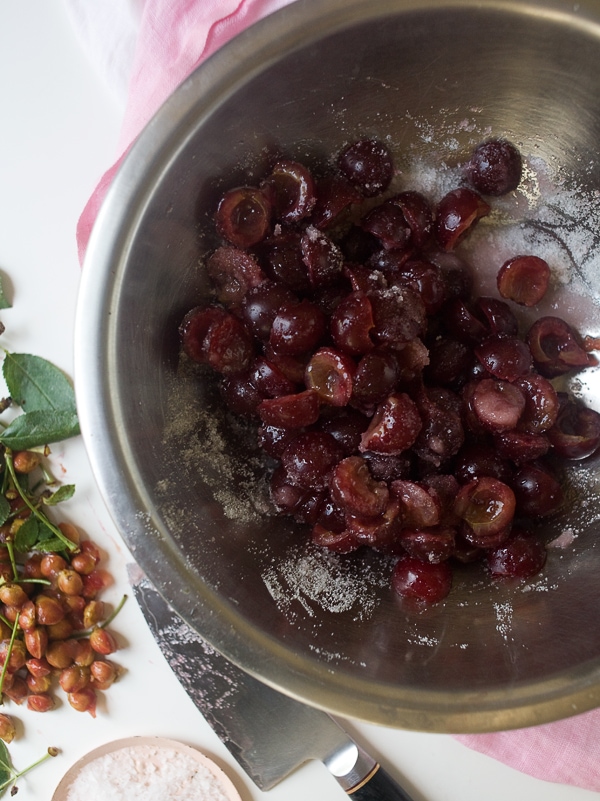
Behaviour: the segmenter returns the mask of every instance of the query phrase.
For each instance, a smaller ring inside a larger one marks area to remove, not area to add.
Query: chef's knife
[[[137,565],[128,565],[129,579],[135,596],[162,652],[183,687],[209,724],[244,770],[261,790],[268,790],[309,760],[321,760],[353,801],[413,801],[410,797],[369,754],[360,747],[329,715],[279,693],[238,668],[211,647],[176,614]]]

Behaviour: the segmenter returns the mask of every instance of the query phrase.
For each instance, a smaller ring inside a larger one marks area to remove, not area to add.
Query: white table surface
[[[93,70],[74,35],[60,0],[1,0],[0,15],[0,269],[12,285],[13,308],[0,313],[6,328],[1,344],[9,350],[32,353],[47,358],[72,375],[73,324],[80,272],[75,245],[76,219],[99,178],[114,158],[122,110]],[[241,771],[183,691],[164,660],[132,596],[112,626],[123,648],[113,657],[125,670],[121,678],[106,694],[96,718],[76,712],[64,702],[51,713],[37,714],[7,703],[4,709],[19,720],[19,735],[9,748],[16,767],[23,768],[52,745],[60,749],[60,755],[32,772],[19,783],[19,798],[29,801],[49,801],[58,782],[70,766],[89,750],[115,739],[135,735],[155,735],[175,738],[198,748],[216,760],[233,780],[243,800],[299,801],[307,797],[332,800],[344,797],[321,763],[308,764],[268,793],[261,792]],[[508,798],[531,801],[584,801],[599,797],[596,793],[536,780],[471,751],[448,736],[396,731],[354,722],[351,729],[364,747],[373,752],[413,795],[415,801],[504,801]],[[130,557],[96,489],[80,437],[53,449],[52,461],[65,482],[77,484],[76,496],[62,513],[102,546],[116,583],[103,597],[114,605],[128,589],[125,566]]]

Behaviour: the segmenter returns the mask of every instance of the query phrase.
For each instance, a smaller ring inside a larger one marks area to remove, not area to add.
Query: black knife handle
[[[371,772],[358,784],[347,791],[348,797],[354,799],[354,801],[413,801],[410,795],[402,789],[394,779],[377,763]]]

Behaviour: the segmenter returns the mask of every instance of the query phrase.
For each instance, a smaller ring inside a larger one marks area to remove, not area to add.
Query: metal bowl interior
[[[225,412],[212,379],[179,358],[178,325],[187,310],[209,296],[201,258],[214,244],[210,221],[222,188],[258,179],[275,152],[314,164],[330,158],[346,141],[370,134],[387,139],[403,176],[418,162],[446,170],[487,135],[503,135],[517,143],[530,165],[543,162],[549,182],[586,201],[570,228],[576,238],[562,241],[567,228],[547,230],[571,261],[572,280],[561,288],[558,309],[592,334],[596,325],[600,274],[589,259],[599,237],[592,223],[600,211],[593,189],[600,186],[600,2],[581,2],[577,9],[558,2],[446,2],[431,0],[301,0],[247,30],[201,66],[170,98],[135,143],[113,183],[94,230],[85,262],[77,320],[76,386],[83,433],[96,477],[122,535],[142,568],[182,616],[221,652],[251,673],[284,692],[337,714],[402,728],[447,732],[495,730],[544,723],[600,704],[600,629],[592,624],[600,612],[597,572],[598,471],[593,463],[569,472],[569,509],[543,526],[548,541],[567,533],[567,547],[550,549],[544,577],[526,584],[490,584],[482,574],[458,574],[449,600],[422,612],[403,607],[389,591],[390,561],[374,553],[348,557],[327,556],[311,548],[300,526],[266,514],[264,466],[246,429]],[[596,370],[592,370],[577,390],[600,410]],[[491,281],[483,265],[478,265],[482,287]]]

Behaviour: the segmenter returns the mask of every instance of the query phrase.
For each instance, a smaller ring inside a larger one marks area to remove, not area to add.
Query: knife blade
[[[347,794],[356,801],[413,801],[410,795],[329,715],[284,695],[264,684],[236,666],[209,645],[175,612],[136,564],[128,564],[127,569],[132,590],[152,633],[169,665],[193,702],[238,763],[261,790],[267,791],[307,761],[320,760]]]

